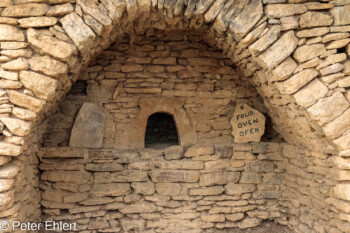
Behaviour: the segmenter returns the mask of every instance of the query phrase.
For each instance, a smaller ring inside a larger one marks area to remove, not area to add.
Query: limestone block
[[[11,179],[13,178],[18,174],[19,170],[17,166],[13,164],[7,164],[3,166],[0,169],[0,178],[3,179]]]
[[[103,196],[114,196],[112,197],[122,196],[131,193],[131,191],[130,184],[126,183],[112,183],[107,185],[105,184],[95,184],[92,188],[90,192],[92,195],[100,197]]]
[[[317,101],[322,98],[328,93],[328,89],[322,82],[317,79],[315,79],[296,93],[294,95],[296,102],[300,105],[304,107],[308,107],[312,105]]]
[[[337,139],[332,142],[337,146],[337,148],[340,150],[346,150],[350,148],[350,134],[347,134],[347,135],[340,137]]]
[[[10,190],[14,185],[14,180],[12,179],[0,179],[0,193]]]
[[[205,214],[201,215],[201,219],[206,222],[225,222],[225,215],[221,214],[203,215]]]
[[[57,23],[57,19],[54,17],[48,17],[42,16],[44,17],[32,17],[20,19],[17,21],[20,23],[20,27],[26,28],[35,27],[47,27],[55,25]]]
[[[260,225],[262,220],[258,218],[245,218],[243,221],[238,223],[238,227],[241,229],[243,229],[255,227],[259,225]]]
[[[12,133],[19,136],[23,136],[27,135],[30,131],[32,127],[32,122],[20,120],[21,119],[11,118],[0,118],[0,121],[4,123],[5,125],[10,131]]]
[[[320,27],[318,28],[306,29],[298,31],[296,34],[296,36],[302,38],[307,37],[305,38],[314,37],[322,36],[328,33],[329,32],[329,28],[327,27]]]
[[[204,165],[202,161],[181,160],[180,160],[178,161],[155,161],[155,164],[157,168],[163,169],[178,170],[176,169],[183,170],[199,170],[204,168]]]
[[[184,155],[186,157],[195,157],[203,155],[210,155],[214,154],[214,147],[212,146],[199,145],[195,145],[187,149],[187,150]]]
[[[74,10],[72,5],[71,3],[68,3],[60,5],[55,5],[51,6],[47,12],[46,13],[47,16],[62,16],[70,13]]]
[[[99,36],[101,36],[103,32],[103,28],[102,24],[99,23],[99,22],[89,15],[84,15],[83,18],[84,18],[84,22]]]
[[[121,225],[123,230],[127,232],[131,232],[129,231],[132,230],[139,232],[144,232],[145,224],[146,221],[143,219],[137,220],[133,219],[129,219],[123,218],[121,220]]]
[[[76,13],[72,13],[68,15],[67,15],[60,20],[63,28],[71,39],[73,40],[75,44],[82,53],[84,54],[88,53],[90,48],[92,47],[94,40],[96,37],[95,33],[92,31]]]
[[[200,186],[204,186],[221,185],[229,183],[237,183],[240,177],[240,173],[238,172],[213,172],[215,173],[210,173],[202,174],[199,182]]]
[[[22,57],[17,59],[16,59],[3,64],[2,63],[2,68],[6,70],[12,70],[16,71],[23,70],[27,70],[29,67],[27,59]]]
[[[334,188],[333,187],[334,197],[344,200],[349,201],[350,199],[350,185],[348,184],[337,184]]]
[[[83,12],[93,17],[99,22],[103,25],[107,26],[112,24],[112,20],[108,17],[108,12],[106,8],[105,8],[103,4],[96,4],[95,1],[91,0],[77,0],[77,4],[82,7]]]
[[[260,25],[251,32],[246,35],[239,43],[239,46],[243,46],[241,47],[245,48],[250,45],[254,43],[259,37],[266,27],[267,23],[265,22]]]
[[[346,13],[349,12],[350,8],[350,5],[344,5],[346,6],[334,7],[331,11],[332,15],[333,13],[334,19],[334,25],[345,25],[350,24],[350,18],[349,14]]]
[[[313,11],[309,11],[300,16],[299,23],[299,25],[303,28],[313,27],[322,26],[328,26],[332,24],[333,22],[333,18],[331,14],[327,12],[319,12]]]
[[[76,147],[95,148],[101,148],[103,144],[103,139],[105,124],[105,117],[103,112],[97,104],[93,103],[84,103],[81,108],[77,116],[71,133],[70,142],[70,146]]]
[[[24,41],[24,35],[23,31],[20,30],[16,27],[10,25],[4,24],[0,24],[0,41]]]
[[[109,12],[108,16],[112,19],[113,22],[115,22],[119,19],[120,19],[122,15],[126,9],[126,5],[125,1],[104,0],[103,0],[101,0],[101,1],[108,11]]]
[[[233,35],[238,41],[242,39],[255,25],[263,15],[263,6],[261,0],[252,0],[249,5],[248,5],[243,8],[241,13],[231,22],[229,28]]]
[[[5,8],[3,12],[2,11],[1,16],[10,17],[25,17],[36,16],[40,16],[44,15],[47,11],[48,9],[48,5],[44,4],[30,3],[27,4],[15,5]]]
[[[273,70],[273,76],[268,76],[269,81],[282,81],[288,78],[294,71],[297,67],[297,65],[294,60],[290,57],[288,57],[278,66]]]
[[[265,191],[260,191],[253,193],[253,197],[257,199],[276,199],[280,198],[281,194],[281,191],[272,190],[269,190]]]
[[[18,73],[15,72],[3,71],[0,70],[0,78],[1,78],[9,80],[17,81],[18,79]]]
[[[111,173],[111,178],[112,182],[130,182],[147,181],[148,179],[148,174],[146,171],[142,171],[134,170],[136,171],[130,170],[125,170],[127,171],[117,172]]]
[[[225,186],[226,194],[233,195],[241,194],[246,193],[250,193],[255,191],[256,189],[256,185],[252,184],[228,184],[226,185]]]
[[[319,74],[317,70],[313,69],[307,69],[298,73],[287,80],[281,83],[278,83],[277,87],[278,87],[281,92],[281,93],[292,94],[299,90],[300,88],[304,86],[313,79]]]
[[[154,204],[150,202],[141,201],[130,205],[125,205],[124,208],[119,209],[119,211],[123,214],[143,213],[151,213],[155,212],[157,208]]]
[[[5,142],[0,142],[0,155],[14,156],[18,156],[22,151],[22,147],[20,146]]]
[[[281,31],[285,31],[293,29],[297,29],[299,26],[298,21],[298,17],[294,16],[287,16],[289,17],[284,17],[280,18],[281,26]]]
[[[241,105],[236,105],[236,107],[234,115],[230,122],[232,126],[232,134],[236,143],[242,143],[254,141],[259,142],[265,130],[265,116],[256,110],[252,108],[246,104],[239,104]]]
[[[338,137],[350,128],[350,109],[348,109],[341,115],[329,123],[322,127],[325,133],[330,139],[334,139]]]
[[[0,7],[7,7],[12,5],[13,4],[11,0],[4,0],[0,2]]]
[[[213,5],[210,8],[205,14],[204,17],[206,22],[210,22],[214,20],[220,12],[226,1],[227,0],[217,0],[219,1],[214,1]]]
[[[303,4],[270,4],[265,7],[265,14],[266,14],[268,18],[279,18],[289,16],[293,16],[293,15],[305,13],[307,10],[306,6]]]
[[[123,166],[121,164],[113,163],[91,163],[86,165],[85,169],[89,171],[120,171],[124,170]]]
[[[2,211],[8,209],[13,205],[15,200],[14,196],[14,192],[12,191],[7,191],[9,192],[0,193],[0,211]]]
[[[200,172],[198,171],[191,171],[183,170],[185,171],[179,170],[154,170],[149,173],[150,176],[153,182],[182,182],[189,183],[198,182],[198,181],[200,177]]]
[[[258,184],[262,182],[262,177],[259,173],[255,172],[242,172],[241,177],[239,182],[241,183],[252,184]]]
[[[297,46],[298,40],[295,36],[293,31],[288,31],[290,32],[285,33],[281,38],[266,50],[260,56],[256,58],[258,63],[265,68],[269,69],[274,67],[278,65],[284,60],[294,51]]]
[[[51,58],[47,56],[35,56],[37,57],[32,57],[29,61],[30,66],[32,70],[41,72],[47,75],[56,77],[67,73],[68,69],[67,65],[61,62]]]
[[[253,56],[257,56],[259,55],[265,50],[274,42],[277,40],[280,33],[281,29],[280,25],[275,25],[271,27],[270,30],[261,37],[254,43],[250,46],[249,45],[249,50]]]
[[[329,97],[325,97],[317,101],[317,103],[307,109],[308,112],[313,119],[319,121],[321,125],[323,125],[329,122],[334,119],[338,116],[342,114],[348,107],[349,109],[349,103],[341,92],[337,92],[336,93]]]
[[[320,70],[320,73],[325,76],[326,75],[327,75],[339,72],[340,71],[343,69],[343,65],[339,63],[335,63],[337,64],[333,64],[324,68]]]
[[[156,183],[155,186],[156,192],[161,195],[170,196],[175,196],[180,194],[181,192],[181,185],[176,183]]]
[[[19,88],[23,87],[22,83],[17,81],[5,80],[0,80],[0,88],[7,89],[21,89]]]
[[[59,59],[66,61],[72,56],[75,51],[75,48],[71,45],[58,39],[51,36],[49,36],[40,31],[30,28],[27,31],[27,36],[29,44],[30,44],[36,48],[41,52],[45,54],[48,54]]]
[[[196,196],[203,196],[218,195],[222,194],[225,190],[222,186],[211,186],[213,187],[209,187],[194,189],[190,189],[189,195]]]
[[[77,184],[85,184],[90,182],[92,177],[90,173],[82,171],[44,171],[41,176],[41,179],[46,181],[57,182],[63,182]]]
[[[44,75],[35,72],[27,71],[21,71],[19,77],[24,86],[35,94],[35,96],[41,99],[49,101],[53,99],[55,95],[58,84],[56,80]]]
[[[255,161],[250,161],[247,163],[246,164],[246,171],[263,172],[272,172],[274,168],[273,162],[269,161],[265,161],[253,160]]]
[[[156,192],[155,191],[154,183],[150,182],[135,182],[131,184],[132,189],[133,187],[134,192],[138,194],[148,195],[152,195]]]
[[[325,46],[322,44],[312,44],[310,45],[305,45],[297,48],[294,53],[293,56],[297,62],[298,61],[300,63],[307,61],[319,56],[327,51],[326,50]]]

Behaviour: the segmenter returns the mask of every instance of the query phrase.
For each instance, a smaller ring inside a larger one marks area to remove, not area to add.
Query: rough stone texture
[[[24,35],[22,31],[21,31],[17,28],[13,26],[5,24],[0,24],[0,41],[24,41]]]
[[[245,104],[236,106],[235,112],[231,121],[232,129],[232,134],[236,143],[244,143],[253,141],[255,142],[259,142],[265,130],[265,116],[256,110]]]
[[[72,131],[70,139],[70,146],[76,147],[97,148],[101,148],[103,143],[104,128],[105,120],[104,114],[97,104],[91,103],[85,103],[81,108],[75,121]]]
[[[304,107],[308,107],[312,105],[321,98],[322,98],[328,93],[328,89],[322,82],[317,79],[315,79],[296,93],[294,94],[294,98],[295,98],[298,104]]]
[[[297,62],[298,61],[300,63],[307,61],[319,56],[324,53],[326,52],[325,46],[322,44],[315,44],[311,45],[305,45],[297,48],[294,53],[293,56]]]
[[[308,69],[304,70],[291,77],[287,80],[278,85],[278,86],[283,93],[292,94],[299,90],[302,87],[313,79],[320,74],[319,73],[317,70],[313,69]]]
[[[41,16],[45,14],[48,9],[48,5],[44,4],[28,3],[29,4],[25,4],[10,6],[4,9],[4,10],[1,14],[1,16],[10,17],[24,17],[37,16]]]
[[[34,27],[46,27],[54,25],[57,23],[57,19],[54,17],[29,17],[31,18],[27,18],[18,20],[18,23],[19,21],[21,27],[27,28]]]
[[[29,60],[29,63],[32,70],[41,72],[47,75],[56,77],[67,73],[68,69],[67,65],[61,62],[51,58],[47,56],[37,56],[39,57],[34,57]]]
[[[316,27],[319,26],[328,26],[332,24],[333,22],[333,17],[327,12],[313,12],[309,11],[311,12],[306,12],[306,13],[300,16],[300,18],[299,23],[302,28]]]

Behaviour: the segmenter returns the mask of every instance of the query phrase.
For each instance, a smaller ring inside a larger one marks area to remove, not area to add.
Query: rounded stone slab
[[[103,144],[104,127],[105,123],[105,117],[103,112],[97,104],[93,103],[84,103],[81,108],[77,116],[71,133],[70,142],[70,146],[76,147],[93,148],[101,148]]]
[[[232,126],[232,134],[234,137],[234,142],[237,143],[256,142],[260,142],[261,137],[264,133],[265,129],[265,116],[256,110],[252,108],[246,104],[240,104],[236,106],[234,115],[230,122]]]

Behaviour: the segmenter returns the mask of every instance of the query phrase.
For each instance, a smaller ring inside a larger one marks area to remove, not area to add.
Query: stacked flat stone
[[[292,134],[283,136],[293,144],[301,144],[314,151],[327,144],[329,152],[334,153],[333,146],[339,151],[338,156],[334,156],[334,164],[338,169],[331,170],[337,178],[333,183],[331,208],[333,216],[328,222],[332,227],[329,232],[349,232],[349,215],[348,208],[350,199],[347,193],[349,189],[349,169],[347,165],[350,154],[350,112],[349,108],[350,92],[349,74],[350,64],[348,57],[350,53],[349,36],[350,28],[349,1],[341,0],[314,2],[293,0],[213,1],[162,1],[150,0],[126,1],[103,0],[99,1],[89,0],[1,0],[0,5],[0,79],[0,109],[3,138],[0,144],[2,182],[7,183],[1,193],[3,202],[0,214],[2,218],[26,220],[39,218],[38,213],[40,196],[38,192],[37,161],[34,153],[37,149],[41,133],[38,127],[46,114],[50,113],[76,80],[81,72],[95,56],[124,34],[130,34],[132,38],[152,28],[161,29],[171,28],[192,30],[201,29],[215,36],[215,43],[235,65],[245,77],[250,78],[260,94],[266,99],[265,104],[268,109],[281,108],[285,109],[281,115],[273,116],[274,122],[281,128],[293,128]],[[311,228],[302,216],[296,223],[303,227],[298,231],[305,232],[307,227]],[[296,132],[308,132],[305,136]],[[314,231],[323,232],[322,228],[318,228]]]

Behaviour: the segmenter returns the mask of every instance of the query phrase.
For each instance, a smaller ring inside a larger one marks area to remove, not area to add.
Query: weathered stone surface
[[[196,146],[193,146],[188,149],[187,150],[184,155],[186,157],[195,157],[203,155],[209,155],[214,154],[214,147],[212,146],[198,145],[194,145]]]
[[[249,45],[249,50],[253,56],[257,56],[259,55],[269,47],[272,43],[276,41],[278,37],[281,30],[281,28],[279,25],[275,25],[271,27],[269,31],[262,36],[262,37],[250,46]]]
[[[350,128],[350,110],[348,109],[341,115],[329,123],[324,126],[323,129],[328,138],[334,139],[338,137],[343,133]]]
[[[48,56],[35,56],[37,57],[32,57],[29,61],[30,66],[32,70],[41,72],[47,75],[56,77],[60,75],[66,74],[68,70],[68,66],[65,64],[61,62],[51,58]]]
[[[76,147],[95,148],[101,148],[103,144],[103,139],[105,124],[105,118],[103,112],[97,104],[93,103],[84,103],[81,108],[77,116],[71,133],[70,142],[70,146]]]
[[[279,18],[289,16],[293,16],[293,15],[305,13],[307,10],[306,6],[303,4],[270,4],[265,7],[265,14],[266,14],[268,18]]]
[[[0,80],[0,88],[7,89],[21,89],[19,88],[23,87],[22,83],[17,81],[5,80]]]
[[[131,184],[131,186],[136,194],[151,195],[155,193],[155,188],[153,183],[151,182],[135,182]]]
[[[71,3],[68,3],[60,5],[55,5],[51,6],[47,12],[46,13],[47,16],[62,16],[70,13],[74,10],[72,5]]]
[[[202,174],[199,182],[200,186],[206,186],[219,185],[223,185],[229,183],[237,183],[240,177],[240,173],[236,172],[216,172],[212,173]]]
[[[28,120],[32,121],[36,119],[37,115],[34,111],[27,109],[16,107],[15,106],[12,110],[12,113],[17,117],[24,120]]]
[[[350,185],[348,184],[338,184],[334,187],[333,192],[334,190],[334,197],[344,200],[345,200],[349,201],[350,199]]]
[[[294,16],[290,16],[288,17],[284,17],[280,18],[281,26],[281,31],[285,31],[293,29],[297,29],[299,26],[298,21],[298,17]]]
[[[307,38],[312,37],[316,37],[324,35],[328,33],[329,32],[329,28],[327,27],[320,27],[318,28],[306,29],[298,31],[296,34],[296,36],[302,38],[306,37]]]
[[[308,107],[312,105],[318,100],[322,98],[328,93],[328,89],[322,82],[317,79],[315,79],[296,93],[294,95],[294,99],[295,97],[297,103],[302,106],[304,107]]]
[[[23,70],[27,70],[29,67],[27,59],[22,57],[17,59],[16,59],[3,64],[2,63],[2,68],[6,70],[12,70],[16,71]]]
[[[91,178],[91,173],[86,172],[82,171],[44,171],[41,176],[41,179],[46,181],[57,182],[61,182],[77,184],[85,184],[90,182],[92,177]],[[107,186],[104,183],[103,186]],[[112,187],[112,184],[108,185]]]
[[[322,44],[313,44],[311,45],[305,45],[297,48],[294,53],[293,56],[299,63],[303,63],[304,62],[312,59],[319,56],[327,51],[324,45]]]
[[[124,214],[142,213],[152,213],[156,211],[156,207],[153,203],[149,202],[142,201],[129,205],[125,205],[125,207],[120,209],[119,211]]]
[[[181,160],[180,160],[178,161],[157,161],[155,162],[155,166],[161,169],[166,169],[175,170],[179,169],[180,170],[196,170],[203,169],[204,166],[202,161]],[[205,155],[207,154],[202,154]]]
[[[297,67],[297,65],[294,60],[290,57],[289,57],[286,59],[278,66],[273,70],[273,76],[268,76],[269,80],[272,81],[282,81],[288,78],[294,71]]]
[[[350,41],[350,39],[341,39],[343,40],[339,40],[333,41],[326,46],[326,47],[328,50],[342,48],[348,45]]]
[[[327,12],[321,12],[309,11],[300,16],[299,25],[303,28],[313,27],[322,26],[328,26],[332,24],[333,22],[333,17]]]
[[[214,20],[220,12],[223,6],[227,0],[217,0],[219,1],[214,1],[213,5],[210,8],[205,14],[204,17],[206,22],[210,22]]]
[[[232,134],[236,143],[242,143],[254,141],[259,142],[261,137],[264,133],[265,129],[265,118],[263,114],[252,108],[246,104],[240,104],[236,106],[234,115],[231,121],[232,129]]]
[[[252,0],[249,5],[243,8],[242,12],[232,21],[229,27],[231,31],[232,31],[234,36],[237,40],[241,40],[254,26],[259,20],[262,16],[263,12],[263,8],[261,0]]]
[[[0,155],[13,156],[18,156],[22,151],[22,147],[20,146],[9,143],[4,142],[0,142]]]
[[[336,145],[339,150],[348,150],[348,149],[350,146],[350,134],[347,134],[347,135],[339,137],[340,138],[336,139],[333,141],[335,145]]]
[[[329,122],[339,116],[348,108],[349,108],[349,103],[341,92],[337,92],[330,97],[326,97],[317,101],[317,103],[312,106],[307,110],[311,117],[316,120],[320,122],[321,126]]]
[[[92,195],[101,197],[102,196],[113,196],[111,197],[122,196],[131,193],[131,191],[130,184],[126,183],[112,183],[107,185],[105,184],[95,184],[92,188],[90,192]]]
[[[32,123],[27,121],[19,120],[21,119],[11,118],[0,118],[0,121],[3,122],[10,131],[12,133],[19,136],[23,136],[27,135],[30,131],[32,126]]]
[[[42,100],[38,99],[34,97],[23,94],[17,91],[8,90],[7,93],[8,93],[9,101],[16,105],[30,109],[35,111],[36,112],[40,112],[46,102]]]
[[[238,223],[238,227],[241,229],[243,229],[255,227],[259,225],[260,225],[260,224],[262,220],[258,218],[245,218],[242,222]]]
[[[194,189],[190,189],[189,195],[196,196],[205,196],[214,195],[218,195],[222,194],[225,190],[222,186],[211,186],[213,187],[209,187]]]
[[[2,211],[10,208],[13,204],[15,200],[14,193],[14,191],[7,191],[9,192],[0,193],[0,210]]]
[[[112,183],[113,182],[138,182],[147,181],[148,179],[148,174],[146,171],[142,171],[134,170],[136,171],[131,170],[127,170],[125,171],[112,173],[111,176]]]
[[[284,59],[285,59],[294,51],[297,46],[298,41],[296,37],[295,36],[293,31],[288,31],[290,32],[285,33],[280,39],[271,46],[262,54],[258,57],[257,58],[258,63],[262,65],[265,68],[269,69],[274,67],[281,63]]]
[[[54,17],[29,17],[31,18],[26,18],[18,20],[18,23],[19,21],[21,27],[27,28],[32,27],[48,27],[56,24],[57,23],[57,19]]]
[[[331,11],[334,17],[334,25],[345,25],[350,24],[350,18],[349,14],[346,13],[349,12],[350,8],[350,5],[346,5],[344,6],[338,7],[334,7]]]
[[[14,186],[14,180],[12,179],[0,179],[0,192],[4,192],[9,190],[13,188],[12,187]]]
[[[4,0],[0,2],[0,7],[7,7],[12,5],[13,4],[11,0]]]
[[[10,25],[4,24],[0,24],[0,41],[24,41],[24,35],[23,31],[22,31],[15,27]]]
[[[176,183],[156,183],[155,188],[157,193],[161,195],[171,196],[175,196],[180,194],[181,190],[181,185]]]
[[[106,8],[105,8],[103,4],[96,4],[95,1],[91,0],[77,0],[77,4],[81,6],[84,13],[85,13],[93,17],[99,22],[103,25],[107,26],[112,24],[112,20],[108,17],[108,12]]]
[[[53,99],[58,85],[58,83],[56,80],[44,75],[39,74],[39,73],[28,71],[21,71],[19,76],[20,80],[26,88],[32,91],[35,95],[37,97],[44,100],[48,100],[49,101]]]
[[[250,193],[255,191],[256,189],[256,185],[252,184],[229,184],[225,186],[226,194],[233,195],[241,194],[246,193]]]
[[[339,63],[337,63],[332,65],[331,65],[324,68],[320,70],[320,72],[323,76],[339,72],[340,71],[343,69],[343,65]]]
[[[291,94],[295,93],[297,91],[313,79],[319,74],[317,70],[313,69],[307,69],[298,73],[287,80],[281,83],[278,87],[282,93]]]
[[[242,172],[241,177],[239,183],[252,184],[258,184],[262,182],[262,177],[259,173],[255,172]]]
[[[86,165],[85,169],[89,171],[120,171],[124,170],[123,166],[121,164],[113,163],[91,163]]]
[[[163,170],[154,170],[149,173],[150,176],[153,182],[185,182],[187,183],[198,182],[198,181],[200,177],[200,172],[196,171],[189,171],[183,170],[185,171],[178,170],[174,171],[168,170],[169,171]]]
[[[253,160],[255,161],[251,161],[246,164],[246,171],[259,172],[272,172],[274,168],[274,166],[272,162],[271,161],[267,161]]]
[[[45,14],[48,9],[48,5],[44,4],[30,3],[26,4],[25,4],[10,6],[4,9],[4,10],[1,15],[1,16],[10,17],[24,17],[37,16],[41,16]]]
[[[75,44],[78,48],[83,54],[86,54],[90,48],[91,48],[93,43],[96,36],[95,34],[84,22],[76,13],[72,13],[68,15],[67,15],[60,20],[63,28],[74,42]]]
[[[103,25],[99,23],[99,22],[89,15],[84,15],[84,20],[87,25],[99,36],[101,36],[103,32]]]
[[[66,60],[73,55],[75,48],[74,50],[73,46],[65,42],[59,40],[53,37],[46,35],[40,31],[30,28],[27,31],[27,35],[29,44],[30,44],[41,51],[42,53],[51,55],[52,56],[62,60]]]

